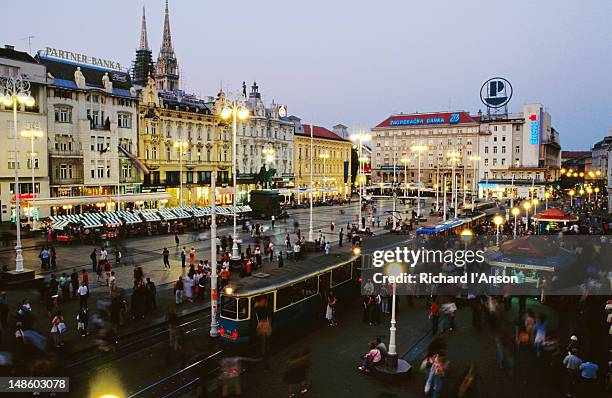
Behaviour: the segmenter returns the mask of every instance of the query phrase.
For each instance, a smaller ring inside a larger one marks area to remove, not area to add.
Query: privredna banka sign
[[[87,55],[48,47],[46,47],[43,54],[47,57],[53,57],[75,62],[88,64],[99,67],[117,70],[122,70],[121,65],[117,62],[109,60],[88,56]]]

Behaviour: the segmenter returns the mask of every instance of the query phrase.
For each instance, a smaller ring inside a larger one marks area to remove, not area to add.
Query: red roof
[[[348,141],[339,136],[331,131],[323,127],[314,125],[312,134],[314,138],[319,138],[336,140],[341,141]],[[305,133],[296,133],[299,135],[310,137],[311,133],[311,124],[302,124],[303,129]]]
[[[470,124],[476,124],[477,122],[468,112],[461,111],[457,112],[425,113],[406,114],[392,115],[379,124],[375,127],[395,127],[400,128],[405,127],[441,125]]]
[[[540,221],[577,221],[577,217],[558,208],[550,208],[536,214],[533,218]]]

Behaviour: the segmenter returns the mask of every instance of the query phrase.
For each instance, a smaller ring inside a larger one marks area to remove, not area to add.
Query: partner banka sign
[[[509,102],[513,93],[513,88],[509,81],[500,77],[495,77],[486,81],[481,88],[480,93],[481,101],[489,108],[500,108],[506,106]]]
[[[83,54],[54,48],[50,47],[46,47],[44,51],[42,50],[39,52],[46,57],[56,58],[79,63],[91,65],[108,69],[118,70],[122,70],[120,63],[113,61],[90,56]]]

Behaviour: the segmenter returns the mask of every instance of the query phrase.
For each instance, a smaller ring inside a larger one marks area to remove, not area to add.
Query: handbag
[[[326,311],[326,316],[325,316],[328,321],[331,321],[333,318],[333,310],[332,308],[328,303]]]
[[[57,326],[58,331],[60,334],[64,333],[67,329],[67,327],[65,323],[64,322],[60,322]]]

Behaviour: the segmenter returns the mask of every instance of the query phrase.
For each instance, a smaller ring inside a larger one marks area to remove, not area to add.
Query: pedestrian
[[[342,227],[339,233],[339,247],[342,247],[344,234],[344,230]]]
[[[207,276],[205,272],[203,271],[199,271],[199,276],[197,284],[198,288],[198,292],[197,297],[199,299],[204,299],[204,298],[206,294],[206,282]]]
[[[181,278],[179,278],[175,283],[174,288],[175,302],[176,306],[182,304],[183,300],[184,288],[183,282]]]
[[[196,255],[196,251],[194,247],[191,247],[189,254],[189,262],[190,266],[194,266],[195,264]]]
[[[337,301],[333,292],[334,291],[330,291],[327,296],[327,300],[326,319],[328,320],[329,326],[337,326],[338,324],[336,318],[336,307]]]
[[[88,309],[86,308],[81,308],[78,312],[76,317],[77,321],[77,328],[81,336],[84,337],[88,334],[87,329],[88,328],[89,316]]]
[[[79,301],[79,307],[82,308],[87,308],[87,301],[89,292],[85,280],[81,281],[81,285],[78,289]]]
[[[294,260],[297,261],[300,259],[300,254],[301,248],[299,243],[297,242],[295,242],[293,248]]]
[[[285,240],[286,248],[289,250],[291,250],[291,245],[290,234],[287,234]]]
[[[153,281],[148,277],[147,276],[145,287],[147,292],[148,302],[148,306],[153,309],[157,309],[156,302],[156,287]]]
[[[377,344],[374,340],[369,343],[369,351],[361,357],[363,363],[357,368],[361,371],[370,372],[372,368],[380,363],[382,359],[381,351],[377,348]]]
[[[325,250],[325,254],[328,255],[331,253],[331,245],[328,241],[325,245],[324,250]]]
[[[59,285],[61,292],[61,296],[62,302],[67,302],[70,298],[70,280],[66,274],[67,273],[62,273],[59,280]]]
[[[429,318],[431,320],[432,324],[432,335],[436,335],[438,331],[439,317],[440,308],[439,307],[436,301],[434,299],[434,301],[431,305],[430,309]]]
[[[95,247],[90,255],[90,257],[92,264],[92,271],[95,273],[97,273],[98,262],[97,259],[97,250]]]
[[[115,264],[118,265],[120,264],[122,257],[122,252],[118,249],[120,248],[116,248],[115,251]]]
[[[226,267],[224,266],[222,266],[222,268],[219,274],[221,284],[220,288],[223,289],[229,284],[230,278],[231,277],[230,273]]]
[[[77,298],[77,292],[79,285],[79,278],[76,269],[73,269],[73,271],[70,276],[70,281],[72,289],[72,298]]]
[[[179,238],[178,233],[179,232],[175,233],[174,237],[176,246],[177,251],[178,250],[180,241]]]
[[[170,254],[169,250],[165,247],[163,250],[163,257],[164,269],[170,270],[169,256]]]
[[[51,334],[56,348],[58,348],[63,344],[61,340],[61,335],[67,330],[65,322],[64,324],[64,319],[63,315],[61,311],[57,311],[55,315],[51,321]]]
[[[82,281],[88,288],[89,282],[89,277],[88,272],[84,269],[82,269]]]
[[[581,378],[581,383],[582,397],[588,398],[597,396],[597,375],[599,366],[593,362],[589,361],[584,361],[579,367]]]
[[[448,363],[443,353],[433,354],[431,361],[432,365],[430,369],[428,378],[425,387],[425,393],[428,394],[432,391],[431,396],[433,398],[439,398],[440,396],[443,385],[444,377],[448,368]]]
[[[571,397],[576,396],[578,380],[580,368],[582,364],[582,360],[577,356],[578,351],[574,347],[563,360],[563,364],[565,367],[567,374],[567,395]]]
[[[278,260],[278,268],[282,268],[284,265],[283,252],[281,251],[279,251]]]
[[[116,288],[116,281],[115,272],[113,271],[111,271],[108,279],[109,293],[110,295]]]
[[[183,248],[181,250],[181,255],[180,253],[181,259],[181,265],[183,273],[186,266],[186,249],[184,245]]]
[[[53,245],[50,248],[50,262],[51,268],[56,268],[57,262],[56,264],[57,255],[56,251]]]
[[[275,217],[273,214],[271,217],[271,227],[274,228],[275,226]]]
[[[268,246],[269,260],[271,264],[273,262],[274,254],[274,247],[272,242],[270,241]]]

